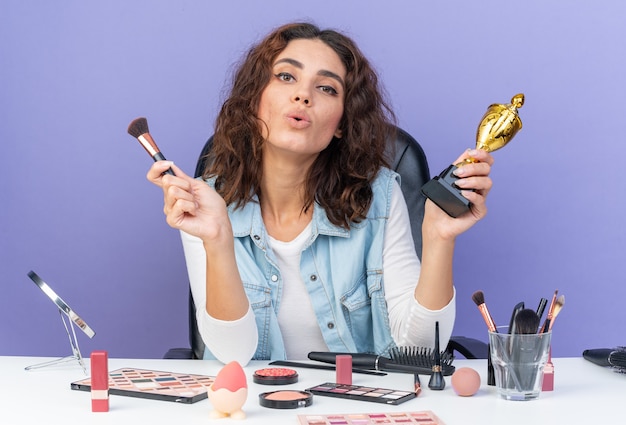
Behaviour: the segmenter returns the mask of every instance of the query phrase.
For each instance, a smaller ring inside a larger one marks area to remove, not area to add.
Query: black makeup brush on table
[[[335,364],[336,355],[350,354],[352,357],[352,365],[359,368],[390,372],[396,372],[429,375],[433,373],[432,369],[435,362],[434,352],[429,349],[417,347],[398,347],[391,350],[391,358],[369,353],[318,352],[311,352],[307,355],[309,359],[326,363]],[[456,368],[451,364],[454,358],[450,353],[440,353],[441,369],[444,376],[452,375]]]
[[[615,348],[603,348],[587,349],[583,351],[583,358],[597,365],[605,367],[611,367],[615,371],[621,373],[626,373],[626,346],[620,346]]]

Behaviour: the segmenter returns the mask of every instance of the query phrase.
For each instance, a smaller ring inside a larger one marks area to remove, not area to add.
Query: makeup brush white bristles
[[[558,314],[559,314],[563,307],[565,302],[565,295],[561,295],[556,299],[555,304],[553,309],[552,318],[548,329],[551,330],[555,320]]]

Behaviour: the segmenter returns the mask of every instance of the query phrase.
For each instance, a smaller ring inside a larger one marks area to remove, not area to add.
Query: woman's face
[[[342,137],[338,128],[343,114],[346,70],[338,55],[330,47],[320,40],[298,39],[291,41],[275,60],[272,67],[272,77],[262,93],[259,105],[258,116],[261,121],[261,132],[266,141],[266,149],[272,148],[298,154],[317,154],[328,146],[333,136]]]

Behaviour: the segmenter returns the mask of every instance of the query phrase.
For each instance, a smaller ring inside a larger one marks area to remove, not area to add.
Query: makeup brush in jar
[[[553,325],[556,318],[564,306],[565,300],[565,295],[561,295],[556,299],[552,314],[552,318],[549,324],[548,329],[548,330],[552,330]]]
[[[515,333],[512,337],[513,344],[512,345],[511,358],[516,367],[514,367],[516,371],[518,380],[524,384],[524,388],[528,388],[532,387],[532,383],[537,379],[537,370],[524,366],[537,360],[539,353],[539,344],[541,344],[541,339],[526,339],[525,335],[537,334],[541,320],[534,309],[524,309],[517,314],[515,322]]]
[[[557,300],[558,292],[558,288],[554,293],[547,311],[546,319],[545,320],[539,331],[539,333],[543,333],[548,331],[549,330],[551,325],[550,324],[553,318],[553,314],[554,310]]]

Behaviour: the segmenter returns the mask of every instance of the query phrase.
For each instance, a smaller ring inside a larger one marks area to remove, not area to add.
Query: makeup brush
[[[483,291],[480,290],[473,293],[472,298],[481,313],[489,331],[497,333],[497,329],[494,321],[489,312],[485,303]],[[488,345],[487,368],[487,384],[491,386],[495,386],[495,377],[494,370],[491,357],[491,348],[489,343]]]
[[[139,117],[132,121],[129,125],[127,130],[130,135],[136,138],[148,153],[154,160],[155,162],[161,160],[167,160],[160,151],[149,132],[147,120],[145,117]],[[166,173],[174,175],[174,172],[169,168]]]
[[[414,389],[416,396],[420,394],[421,392],[421,383],[420,378],[418,373],[415,373],[414,376]]]
[[[564,305],[565,301],[565,297],[564,295],[560,295],[557,299],[554,306],[552,316],[548,329],[551,330],[555,320],[558,315],[562,309]]]
[[[483,291],[479,290],[474,292],[472,296],[472,300],[474,301],[482,315],[485,321],[490,332],[497,332],[496,326],[494,321],[489,312],[485,303],[484,295]]]
[[[528,368],[527,364],[532,363],[536,355],[536,342],[524,335],[536,334],[540,324],[540,320],[535,310],[531,309],[523,309],[515,316],[515,331],[510,337],[510,371],[514,379],[525,384],[524,388],[527,388],[536,378],[536,373],[532,368]]]
[[[525,309],[523,308],[516,311],[513,319],[513,323],[508,333],[514,335],[523,334],[536,334],[540,324],[540,320],[535,311],[531,309]],[[515,350],[519,347],[516,346],[517,341],[515,337],[509,338],[508,349],[513,358],[516,354]]]
[[[540,300],[536,313],[541,320],[541,316],[542,317],[547,304],[547,299],[542,297]]]
[[[428,375],[432,373],[432,367],[434,363],[434,357],[429,351],[427,355],[417,353],[409,354],[408,349],[405,353],[402,349],[392,349],[392,358],[370,353],[351,353],[329,352],[321,352],[313,351],[308,354],[309,359],[326,363],[335,364],[337,355],[348,354],[352,355],[352,361],[353,367],[390,372],[397,372]],[[454,357],[450,355],[446,357],[447,362],[443,363],[442,370],[445,375],[451,375],[455,370],[454,366],[449,365]]]
[[[540,331],[541,333],[545,333],[551,330],[555,319],[563,307],[565,300],[564,295],[559,296],[557,297],[558,290],[556,290],[553,296],[546,319]],[[555,369],[552,360],[551,348],[550,346],[547,363],[544,368],[544,373],[542,385],[542,391],[552,391],[554,388]]]
[[[329,370],[336,371],[336,366],[314,364],[310,363],[306,363],[293,361],[280,360],[276,360],[269,363],[269,365],[285,366],[292,367],[296,368],[296,367],[312,369],[325,370]],[[355,373],[371,375],[378,376],[386,376],[388,373],[379,371],[352,368],[352,372]]]
[[[443,376],[442,370],[440,353],[439,336],[439,323],[440,322],[436,321],[435,326],[435,335],[434,358],[434,364],[432,367],[432,373],[429,380],[428,387],[432,390],[443,390],[445,387],[445,380]]]
[[[515,319],[518,313],[523,310],[525,306],[524,302],[518,302],[520,303],[516,304],[512,312],[509,324],[508,332],[509,334],[514,333],[515,333]]]
[[[616,372],[622,373],[626,372],[626,347],[622,346],[614,348],[605,348],[587,349],[583,351],[583,358],[597,365],[605,367],[613,367]]]
[[[515,322],[514,326],[515,330],[514,334],[536,334],[540,323],[539,317],[535,311],[531,309],[523,309],[519,311],[515,318]]]
[[[544,333],[548,331],[550,328],[550,323],[552,320],[553,313],[558,293],[558,288],[554,293],[549,306],[548,309],[546,319],[543,324],[541,328],[540,333]]]

